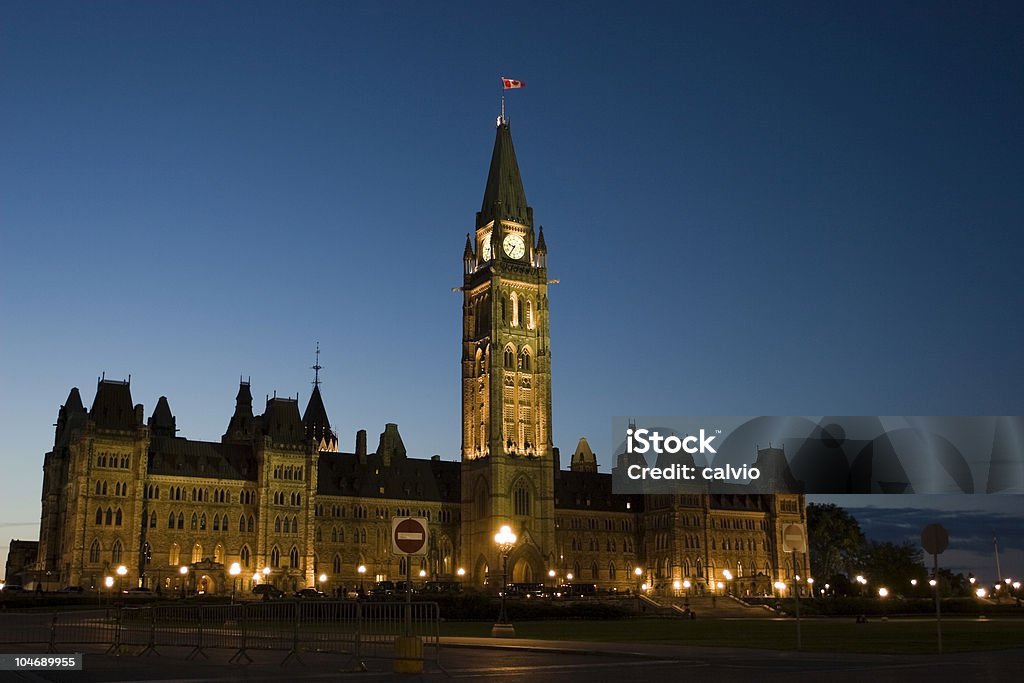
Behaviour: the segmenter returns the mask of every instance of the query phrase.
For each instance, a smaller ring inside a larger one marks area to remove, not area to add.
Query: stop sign
[[[923,530],[921,538],[923,548],[930,554],[935,555],[941,554],[948,547],[949,541],[948,533],[944,527],[938,524],[930,524]]]
[[[803,525],[792,523],[785,526],[783,530],[783,552],[806,552],[806,545],[803,530]]]
[[[392,549],[395,554],[416,555],[426,555],[428,534],[427,527],[427,519],[420,517],[397,517],[392,519]]]

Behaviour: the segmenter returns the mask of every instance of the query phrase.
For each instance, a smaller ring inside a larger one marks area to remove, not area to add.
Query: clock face
[[[491,251],[491,235],[489,234],[484,237],[481,248],[482,256],[482,260],[487,261],[491,260],[492,256]]]
[[[525,253],[525,246],[523,238],[519,235],[515,234],[508,234],[504,239],[502,244],[505,254],[514,259],[520,259]]]

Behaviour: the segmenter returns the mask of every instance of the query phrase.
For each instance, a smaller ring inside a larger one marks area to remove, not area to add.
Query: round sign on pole
[[[806,547],[806,539],[803,530],[803,525],[792,523],[785,526],[783,530],[783,552],[807,552]]]
[[[425,555],[427,551],[428,528],[426,519],[421,517],[397,517],[392,519],[392,549],[395,554],[414,555]]]
[[[935,555],[941,554],[948,547],[949,539],[947,530],[942,526],[938,524],[930,524],[924,528],[921,536],[921,540],[922,546],[928,554]]]

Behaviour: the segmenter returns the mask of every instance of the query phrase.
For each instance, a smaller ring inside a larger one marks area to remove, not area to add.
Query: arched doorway
[[[514,583],[538,583],[543,582],[546,575],[543,558],[535,545],[529,544],[516,549],[509,558],[509,582]]]
[[[207,594],[207,595],[216,593],[216,583],[213,577],[209,574],[204,573],[199,575],[196,585],[196,591],[200,594]]]

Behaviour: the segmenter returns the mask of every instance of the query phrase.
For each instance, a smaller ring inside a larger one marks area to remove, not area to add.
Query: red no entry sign
[[[392,519],[392,549],[395,554],[416,555],[426,554],[428,537],[427,520],[421,517],[397,517]]]

